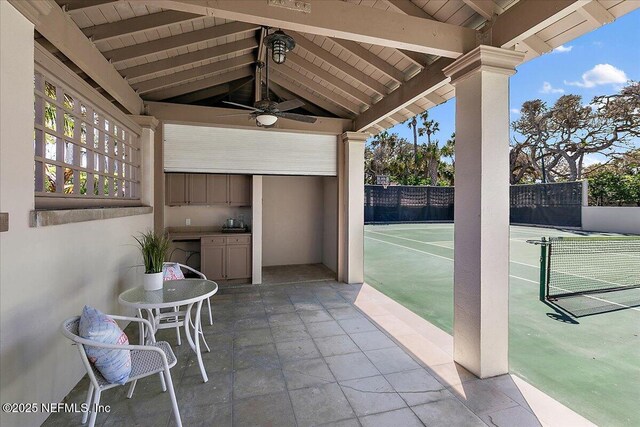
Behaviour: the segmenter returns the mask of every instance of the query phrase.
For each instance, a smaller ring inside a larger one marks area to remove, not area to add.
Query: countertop
[[[218,227],[188,227],[168,227],[166,230],[170,240],[198,240],[203,237],[220,236],[244,236],[251,235],[250,231],[239,233],[228,233],[222,232],[222,229]]]

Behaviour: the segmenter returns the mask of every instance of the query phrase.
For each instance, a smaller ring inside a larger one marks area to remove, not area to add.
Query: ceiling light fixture
[[[269,126],[273,125],[277,121],[278,117],[274,115],[268,113],[264,113],[256,116],[256,120],[260,125],[265,126]]]
[[[264,38],[264,42],[267,47],[271,49],[272,53],[272,59],[275,63],[280,64],[284,63],[286,59],[286,52],[291,51],[295,46],[295,40],[290,36],[280,30],[278,30]]]

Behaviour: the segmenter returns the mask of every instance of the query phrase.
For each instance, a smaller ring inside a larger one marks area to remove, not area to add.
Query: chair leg
[[[181,346],[181,338],[180,327],[178,324],[175,329],[176,329],[177,343],[177,345]],[[178,312],[179,311],[179,307],[174,307],[174,312]],[[179,321],[179,316],[176,316],[175,318],[175,322],[178,323]]]
[[[138,322],[139,330],[139,337],[140,345],[144,345],[145,343],[145,327],[144,323],[140,322]],[[142,319],[143,319],[142,310],[138,308],[138,317]]]
[[[162,372],[159,373],[159,374],[162,390],[164,392],[168,391],[167,390],[167,386],[165,380],[165,379]]]
[[[87,422],[90,410],[91,401],[94,390],[94,387],[92,383],[90,383],[89,386],[85,403],[86,405],[86,410],[83,411],[82,422],[83,425]]]
[[[126,396],[129,399],[131,399],[135,389],[137,382],[137,380],[134,380],[132,381]]]
[[[94,427],[97,415],[99,402],[100,402],[101,392],[100,388],[95,389],[95,390],[91,414],[89,421],[89,427]]]
[[[210,325],[213,325],[212,312],[211,307],[210,298],[207,299],[208,309]]]
[[[173,409],[176,425],[178,427],[182,427],[181,419],[177,402],[170,372],[169,368],[165,368],[164,373],[168,387],[169,392]]]

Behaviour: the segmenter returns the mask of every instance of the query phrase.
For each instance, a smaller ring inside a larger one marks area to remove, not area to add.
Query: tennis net
[[[640,237],[607,237],[552,237],[544,243],[547,248],[546,265],[546,298],[554,298],[582,294],[606,292],[640,287]]]

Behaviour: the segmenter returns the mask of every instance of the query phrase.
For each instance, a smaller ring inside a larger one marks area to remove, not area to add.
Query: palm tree
[[[426,162],[426,169],[425,171],[427,176],[430,180],[430,185],[437,185],[438,181],[438,170],[441,155],[437,140],[432,143],[431,136],[439,131],[439,123],[434,120],[429,120],[428,110],[420,115],[423,127],[419,128],[418,132],[420,136],[426,135],[427,139],[427,144],[423,151],[423,157]]]
[[[418,157],[417,124],[417,116],[415,116],[403,122],[413,131],[414,159],[415,165],[419,164],[418,163]],[[417,169],[416,167],[416,171],[417,173]]]

